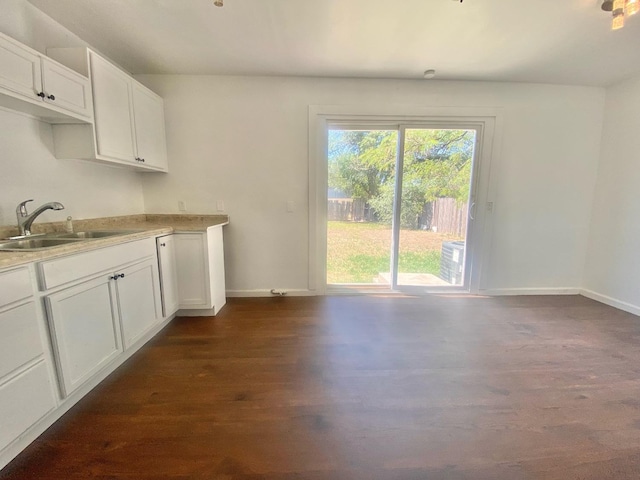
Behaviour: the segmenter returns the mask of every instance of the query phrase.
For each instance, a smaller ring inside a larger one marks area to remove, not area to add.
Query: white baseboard
[[[580,292],[581,295],[586,297],[597,301],[610,306],[614,307],[632,314],[640,316],[640,306],[639,306],[626,302],[589,290],[585,289],[581,289]]]
[[[554,288],[514,288],[494,289],[480,290],[477,295],[498,296],[506,296],[529,295],[576,295],[581,293],[581,289],[576,287],[558,287]]]
[[[217,312],[215,309],[182,309],[177,311],[175,315],[178,317],[204,317],[215,316]]]
[[[278,295],[272,294],[270,289],[259,289],[255,290],[226,290],[226,297],[278,297]],[[305,289],[289,289],[283,288],[277,290],[286,292],[286,296],[314,296],[317,294],[311,290]]]

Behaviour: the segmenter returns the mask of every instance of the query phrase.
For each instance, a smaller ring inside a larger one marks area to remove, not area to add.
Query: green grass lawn
[[[327,280],[329,284],[344,283],[373,283],[379,273],[390,271],[390,256],[391,230],[390,226],[381,224],[331,221],[328,225],[328,241]],[[437,276],[440,270],[441,242],[451,240],[450,236],[419,230],[401,230],[399,269],[399,273],[429,273]]]
[[[346,257],[339,262],[329,260],[327,268],[328,270],[328,278],[334,277],[341,279],[330,283],[373,283],[373,280],[380,272],[390,272],[390,255],[375,255],[357,254]],[[409,252],[401,252],[399,256],[399,273],[430,273],[437,276],[440,271],[440,267],[441,251],[428,251],[421,254]]]

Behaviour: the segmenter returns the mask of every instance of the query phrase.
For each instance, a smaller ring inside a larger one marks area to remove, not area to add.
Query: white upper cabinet
[[[138,82],[115,65],[89,49],[83,48],[54,48],[47,51],[51,57],[82,74],[87,74],[91,80],[95,120],[93,128],[80,125],[55,125],[53,132],[56,158],[86,159],[100,162],[132,167],[142,171],[168,172],[164,118],[164,104],[162,98]]]
[[[137,82],[133,82],[133,109],[135,124],[137,161],[145,164],[166,171],[168,168],[165,137],[164,112],[163,99]]]
[[[82,75],[50,59],[0,33],[0,105],[12,109],[35,115],[52,123],[90,123],[92,119],[92,111],[89,80]]]
[[[41,90],[41,60],[39,55],[24,47],[20,46],[16,43],[12,43],[8,39],[0,37],[0,87],[1,87],[31,100],[42,100],[38,95]]]
[[[91,64],[91,78],[93,90],[95,117],[95,127],[97,147],[97,153],[102,156],[130,162],[134,162],[135,156],[134,133],[130,106],[132,102],[131,79],[110,63],[91,52],[90,56]]]
[[[42,57],[42,80],[44,97],[43,98],[44,102],[55,105],[59,107],[86,117],[91,117],[92,108],[90,83],[87,78],[55,62],[48,58]]]

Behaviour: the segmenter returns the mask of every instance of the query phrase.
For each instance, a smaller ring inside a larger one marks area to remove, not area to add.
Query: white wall
[[[37,221],[53,221],[64,220],[69,214],[76,218],[85,218],[142,213],[144,207],[140,174],[77,160],[56,160],[53,154],[52,128],[47,124],[17,113],[0,110],[0,225],[16,224],[15,211],[17,202],[34,197],[34,206],[49,201],[61,201],[67,208],[62,212],[46,212]],[[60,46],[83,46],[84,42],[24,0],[2,0],[0,7],[0,31],[43,53],[47,47]]]
[[[640,314],[640,124],[640,76],[607,89],[604,125],[600,165],[593,208],[590,239],[585,272],[584,287],[597,298]]]
[[[492,255],[487,284],[492,290],[577,288],[581,286],[601,136],[604,90],[595,88],[494,83],[443,82],[377,80],[210,76],[141,76],[137,77],[165,98],[170,175],[143,178],[145,206],[148,213],[177,212],[177,200],[185,200],[191,213],[216,213],[216,200],[223,200],[232,222],[225,232],[227,249],[227,288],[236,291],[277,288],[306,289],[308,284],[308,105],[376,105],[502,107],[505,121],[500,169],[492,173],[499,176],[498,200],[495,210]],[[299,208],[293,213],[286,213],[286,200],[294,200]]]

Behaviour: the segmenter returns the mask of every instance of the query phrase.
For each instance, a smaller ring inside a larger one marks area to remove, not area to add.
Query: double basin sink
[[[14,237],[4,240],[0,240],[0,251],[37,251],[59,246],[72,244],[80,242],[127,234],[136,233],[136,230],[102,230],[100,231],[88,231],[69,233],[58,233],[36,234],[28,236]]]

